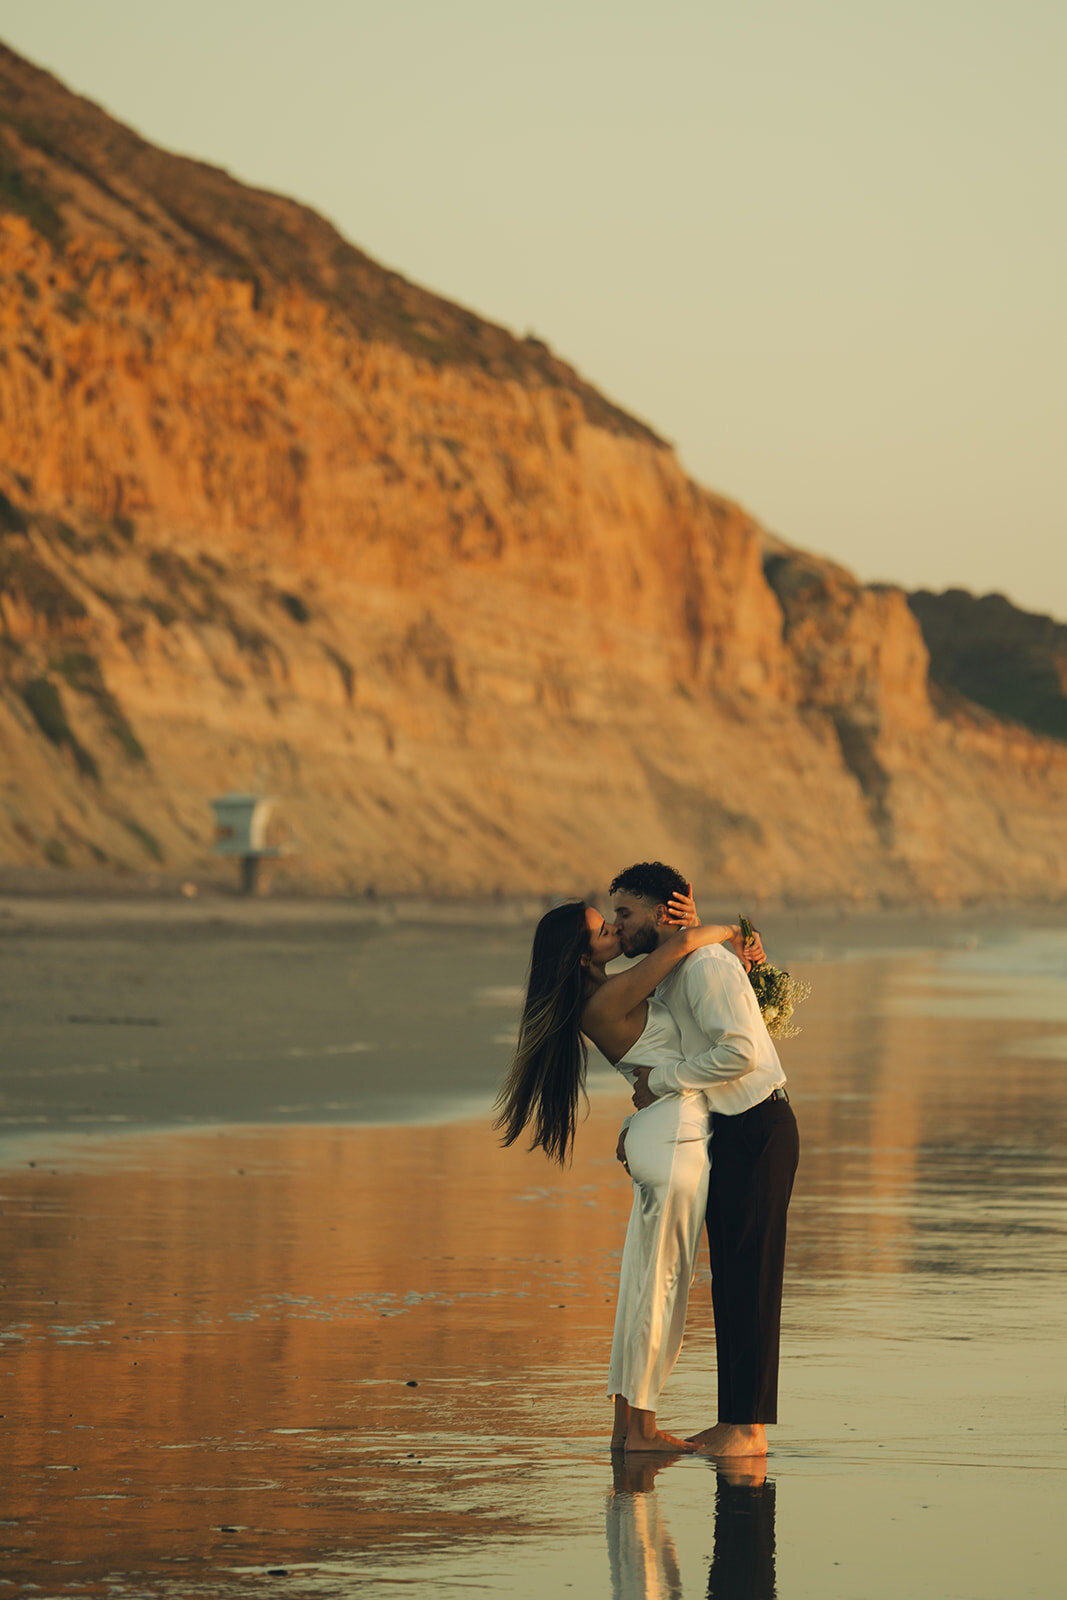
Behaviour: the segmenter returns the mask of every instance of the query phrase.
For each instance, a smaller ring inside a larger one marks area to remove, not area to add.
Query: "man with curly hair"
[[[707,1453],[725,1457],[767,1454],[766,1424],[776,1422],[780,1325],[787,1211],[799,1154],[797,1124],[785,1090],[785,1076],[743,965],[728,945],[711,945],[688,956],[657,989],[653,998],[667,1007],[680,1033],[679,1062],[638,1070],[634,1101],[639,1111],[664,1095],[702,1091],[712,1112],[711,1167],[707,1214],[718,1373],[718,1420],[691,1440]],[[665,919],[672,892],[689,892],[686,878],[661,862],[643,862],[618,873],[610,888],[623,954],[634,959],[655,949],[671,930]],[[625,1163],[625,1130],[617,1152]]]

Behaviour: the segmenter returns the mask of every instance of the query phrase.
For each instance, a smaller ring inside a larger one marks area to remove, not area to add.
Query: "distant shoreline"
[[[513,1047],[539,901],[360,901],[218,897],[186,899],[159,893],[135,897],[0,897],[0,1009],[6,1037],[0,1068],[0,1166],[78,1156],[95,1162],[139,1133],[215,1133],[290,1125],[356,1128],[486,1122]],[[897,1012],[879,1010],[894,974],[911,973],[926,1006],[934,984],[966,1014],[988,990],[1023,985],[1011,1002],[1024,1054],[1067,1014],[1047,991],[1067,968],[1067,916],[1060,907],[915,911],[797,910],[753,908],[773,958],[812,981],[815,988],[785,1062],[803,1096],[806,1055],[836,1049],[835,993],[870,996],[873,1040]],[[618,1092],[615,1076],[594,1051],[590,1057],[589,1091],[596,1100]],[[707,920],[736,917],[739,906],[704,905]]]
[[[255,896],[245,896],[221,879],[181,879],[156,876],[117,878],[98,873],[0,867],[0,918],[14,914],[24,920],[52,922],[66,909],[76,921],[80,909],[91,905],[111,921],[129,913],[131,920],[155,920],[168,909],[180,911],[184,920],[220,920],[230,923],[294,923],[315,918],[353,923],[440,922],[450,919],[505,925],[535,921],[547,908],[569,898],[592,898],[606,908],[607,886],[562,886],[542,894],[356,894],[285,885]],[[934,920],[983,913],[1024,913],[1040,921],[1059,922],[1067,910],[1067,898],[1033,900],[998,896],[929,902],[921,899],[853,898],[806,900],[721,891],[696,885],[697,901],[704,919],[735,920],[740,909],[760,917],[825,917],[844,920],[924,918]]]

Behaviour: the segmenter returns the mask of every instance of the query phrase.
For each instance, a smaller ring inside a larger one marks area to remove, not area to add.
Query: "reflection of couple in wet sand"
[[[655,1475],[679,1456],[615,1454],[613,1465],[613,1487],[607,1498],[606,1530],[612,1594],[618,1600],[673,1600],[683,1593],[682,1573],[675,1546],[654,1489]],[[719,1460],[717,1470],[713,1551],[708,1572],[707,1600],[773,1600],[776,1590],[775,1555],[775,1483],[767,1478],[764,1458]]]
[[[622,1131],[617,1152],[633,1179],[634,1201],[623,1254],[608,1390],[616,1405],[611,1446],[631,1452],[698,1450],[720,1457],[766,1455],[765,1425],[777,1420],[777,1369],[787,1209],[798,1157],[797,1125],[784,1088],[785,1077],[746,974],[748,964],[764,959],[758,936],[744,944],[739,927],[699,927],[689,886],[679,873],[660,863],[638,863],[612,882],[614,923],[580,900],[549,910],[536,929],[518,1047],[498,1103],[505,1144],[530,1127],[535,1147],[564,1164],[570,1156],[590,1039],[633,1085],[636,1111]],[[680,1351],[700,1235],[706,1223],[709,1241],[718,1374],[718,1419],[685,1442],[656,1427],[658,1394]],[[645,960],[610,978],[605,966],[620,954]]]

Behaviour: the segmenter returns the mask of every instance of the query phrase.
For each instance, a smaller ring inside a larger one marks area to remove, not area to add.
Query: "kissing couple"
[[[611,1447],[629,1452],[699,1451],[718,1457],[766,1455],[766,1425],[777,1421],[779,1341],[787,1211],[799,1154],[798,1128],[785,1088],[786,1079],[746,972],[765,957],[758,934],[745,941],[738,926],[700,926],[688,881],[672,867],[651,861],[628,867],[611,882],[613,923],[584,901],[570,901],[547,912],[536,928],[517,1048],[496,1105],[505,1146],[529,1128],[535,1148],[565,1166],[570,1157],[586,1070],[588,1038],[631,1084],[636,1111],[623,1126],[616,1153],[633,1180],[634,1200],[624,1248],[607,1386],[615,1407]],[[701,1230],[706,1226],[709,1241],[718,1380],[717,1421],[684,1441],[656,1428],[659,1393],[680,1351]],[[608,976],[606,966],[619,955],[645,958],[621,974]]]

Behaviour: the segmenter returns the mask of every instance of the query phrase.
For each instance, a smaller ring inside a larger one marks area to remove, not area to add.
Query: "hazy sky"
[[[785,538],[835,557],[869,580],[1004,591],[1021,604],[1067,618],[1065,212],[1067,9],[1060,0],[470,0],[92,0],[0,0],[0,36],[156,142],[312,204],[381,262],[519,332],[535,331],[605,391],[672,440],[695,477],[734,497]]]

